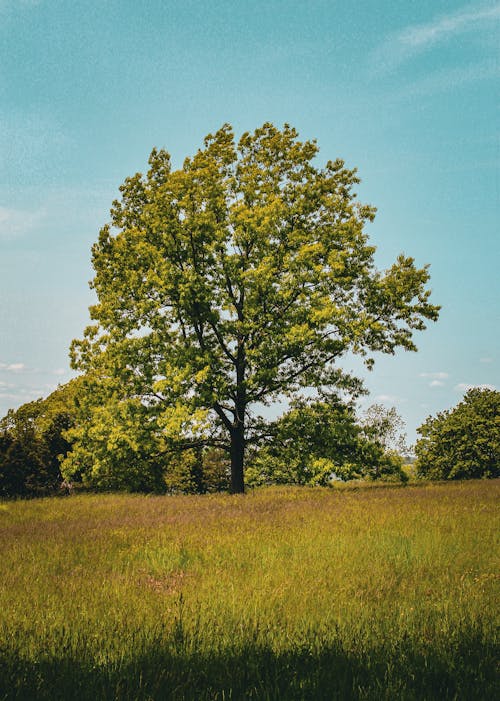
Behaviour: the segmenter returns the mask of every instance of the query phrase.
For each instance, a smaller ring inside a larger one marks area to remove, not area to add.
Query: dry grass
[[[376,489],[266,489],[245,496],[151,497],[125,495],[86,495],[55,499],[0,503],[0,632],[0,698],[73,699],[369,699],[494,699],[498,620],[498,480],[456,484]]]

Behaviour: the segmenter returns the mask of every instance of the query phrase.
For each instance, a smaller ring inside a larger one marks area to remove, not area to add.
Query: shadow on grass
[[[278,654],[267,647],[255,646],[235,650],[227,649],[212,653],[166,649],[164,641],[137,655],[131,653],[128,659],[106,663],[73,656],[62,656],[58,659],[25,660],[4,650],[0,658],[0,699],[53,700],[75,701],[171,699],[177,701],[193,701],[238,699],[287,700],[309,699],[316,701],[336,699],[410,700],[453,699],[479,700],[500,698],[495,672],[496,655],[494,646],[479,639],[469,639],[446,650],[436,650],[429,646],[425,651],[415,652],[409,641],[402,640],[389,651],[382,648],[355,654],[334,645],[314,652],[311,648],[299,648]]]

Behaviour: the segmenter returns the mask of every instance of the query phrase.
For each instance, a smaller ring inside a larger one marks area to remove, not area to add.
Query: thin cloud
[[[480,358],[480,363],[487,364],[491,363],[493,362],[493,358],[489,357],[484,357]]]
[[[36,389],[21,388],[16,391],[12,392],[8,392],[0,391],[0,398],[5,399],[13,400],[19,403],[23,403],[37,399],[41,397],[43,393]]]
[[[435,379],[437,380],[433,380],[429,383],[429,387],[441,387],[445,385],[445,384],[443,381],[439,380]]]
[[[454,13],[437,18],[430,23],[406,27],[398,36],[398,40],[401,45],[414,48],[424,49],[448,37],[478,28],[500,19],[500,2],[490,7],[464,8]]]
[[[34,211],[28,211],[0,206],[0,240],[8,240],[17,238],[24,235],[38,225],[45,216],[45,211],[42,209]]]
[[[494,391],[496,390],[496,386],[491,384],[476,384],[460,383],[455,386],[455,390],[460,391],[466,392],[472,389],[488,389]]]
[[[375,396],[375,400],[384,403],[395,403],[402,400],[397,397],[393,395],[384,394],[380,394],[380,395]]]
[[[444,380],[449,378],[449,374],[446,372],[424,372],[419,374],[419,376],[423,378],[428,378],[434,380]]]
[[[490,5],[468,6],[449,14],[436,17],[431,22],[408,26],[396,33],[389,35],[384,41],[372,54],[370,58],[370,64],[374,69],[382,72],[396,69],[403,62],[415,56],[428,50],[443,41],[467,32],[482,31],[491,27],[500,20],[500,2]]]
[[[409,98],[422,97],[463,87],[472,84],[476,84],[480,81],[494,79],[500,76],[500,65],[496,60],[486,62],[473,64],[469,66],[453,68],[437,71],[432,74],[408,84],[399,94],[400,99]]]
[[[17,363],[9,363],[11,364],[4,363],[0,363],[0,370],[4,370],[12,372],[20,372],[24,370],[26,370],[26,368],[25,364],[20,362],[15,362]]]
[[[22,401],[23,397],[19,394],[6,392],[0,392],[0,398],[3,399],[18,401]]]

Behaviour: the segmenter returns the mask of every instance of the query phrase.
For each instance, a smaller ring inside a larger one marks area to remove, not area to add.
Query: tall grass
[[[361,490],[267,489],[242,496],[154,497],[123,495],[86,495],[55,499],[0,503],[0,699],[492,699],[498,696],[495,668],[498,645],[498,481]]]

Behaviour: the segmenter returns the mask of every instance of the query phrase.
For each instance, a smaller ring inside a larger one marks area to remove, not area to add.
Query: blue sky
[[[417,2],[308,0],[130,1],[0,0],[0,412],[46,394],[70,377],[68,350],[71,339],[82,335],[92,297],[87,284],[92,275],[90,249],[124,178],[144,169],[152,146],[166,147],[177,166],[201,145],[203,136],[229,121],[238,135],[267,121],[296,126],[302,138],[317,138],[321,161],[339,157],[358,169],[363,183],[357,188],[361,200],[378,206],[378,216],[368,231],[377,248],[377,263],[384,268],[402,251],[431,266],[432,299],[443,307],[439,322],[417,337],[418,352],[380,358],[365,382],[371,393],[365,402],[395,406],[406,421],[410,441],[427,415],[456,405],[469,385],[499,386],[499,191],[500,3],[427,0]],[[346,365],[363,372],[359,365],[346,358]]]

